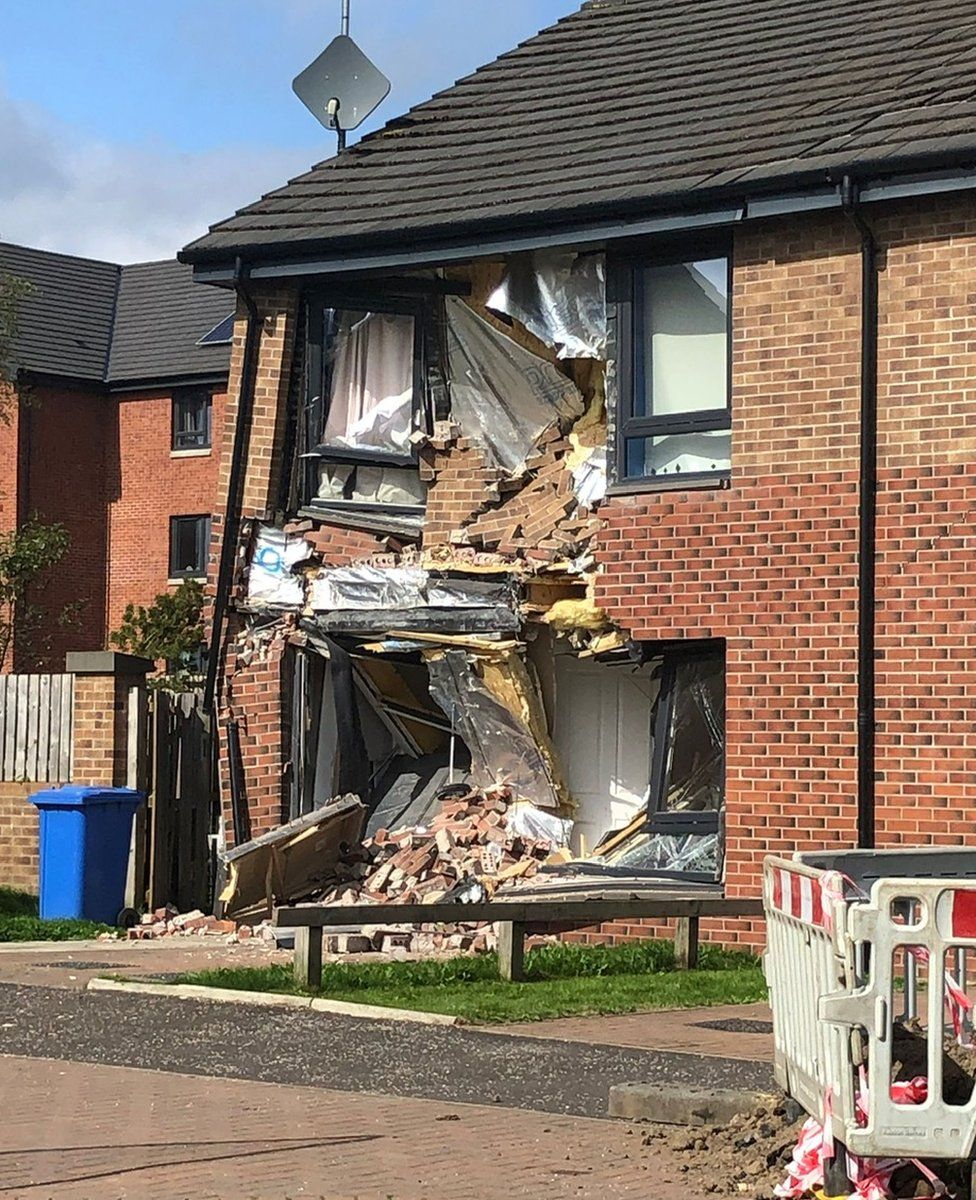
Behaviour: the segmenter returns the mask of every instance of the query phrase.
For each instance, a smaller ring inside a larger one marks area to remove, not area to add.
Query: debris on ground
[[[238,941],[248,940],[254,932],[249,925],[238,926],[236,921],[219,919],[198,909],[182,913],[170,904],[142,915],[139,924],[127,930],[127,939],[132,940],[151,940],[163,937],[205,935],[231,937]]]
[[[747,1196],[751,1200],[773,1200],[776,1186],[783,1181],[806,1115],[795,1101],[785,1097],[782,1102],[771,1106],[760,1106],[751,1112],[737,1115],[725,1126],[687,1128],[653,1123],[643,1129],[643,1146],[680,1154],[681,1160],[678,1169],[685,1177],[690,1191],[719,1196]]]

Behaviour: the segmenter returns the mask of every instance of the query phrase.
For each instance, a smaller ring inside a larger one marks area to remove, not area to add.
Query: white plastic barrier
[[[768,857],[763,870],[768,942],[764,965],[773,1009],[777,1082],[856,1155],[878,1158],[969,1158],[976,1135],[976,1097],[943,1052],[944,1036],[968,1043],[971,1036],[966,980],[967,950],[976,951],[976,850],[861,851],[838,854],[798,854],[791,860]],[[915,1057],[913,1069],[928,1080],[921,1104],[892,1098],[893,1064],[906,1059],[906,1050]],[[944,1095],[944,1075],[955,1075]]]

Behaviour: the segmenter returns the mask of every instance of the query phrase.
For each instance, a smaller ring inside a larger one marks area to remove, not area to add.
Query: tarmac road
[[[163,1071],[476,1104],[489,1104],[577,1116],[604,1117],[611,1085],[631,1081],[769,1090],[772,1085],[771,1067],[765,1063],[474,1031],[470,1029],[368,1020],[315,1012],[31,986],[1,985],[0,990],[0,1054],[153,1069]]]

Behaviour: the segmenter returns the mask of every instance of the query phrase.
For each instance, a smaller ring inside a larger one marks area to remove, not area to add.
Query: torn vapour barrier
[[[346,567],[321,569],[311,580],[308,599],[316,629],[365,634],[392,630],[452,633],[511,633],[520,626],[512,577],[493,579],[446,576],[418,566],[377,566],[369,563]]]
[[[446,324],[452,417],[465,435],[481,448],[495,465],[513,474],[519,474],[545,430],[557,423],[562,429],[583,413],[583,397],[573,382],[550,364],[495,330],[460,298],[446,297]]]
[[[472,755],[471,777],[478,786],[489,787],[505,784],[517,798],[528,800],[540,808],[570,811],[572,806],[546,728],[541,703],[516,652],[473,654],[458,649],[430,651],[425,656],[430,676],[430,694],[447,715]]]
[[[516,320],[543,342],[555,348],[560,359],[605,359],[607,332],[605,257],[602,253],[578,253],[574,250],[552,249],[514,256],[501,283],[488,299],[486,305],[491,312]]]

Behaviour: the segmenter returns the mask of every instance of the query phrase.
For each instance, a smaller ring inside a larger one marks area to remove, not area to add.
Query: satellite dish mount
[[[342,0],[341,32],[318,57],[293,80],[293,90],[321,124],[336,133],[340,152],[345,149],[347,131],[358,127],[389,94],[391,83],[366,56],[349,36],[349,18],[350,0]]]

